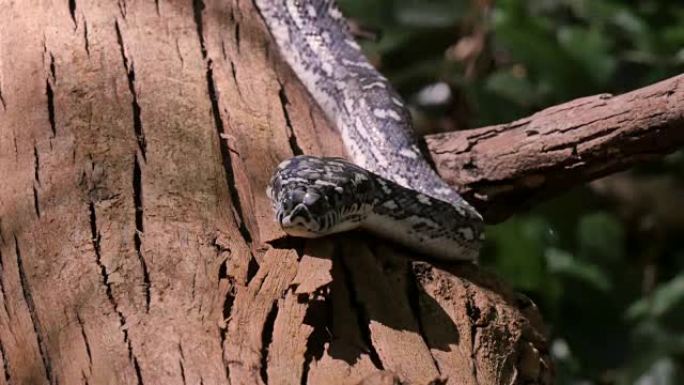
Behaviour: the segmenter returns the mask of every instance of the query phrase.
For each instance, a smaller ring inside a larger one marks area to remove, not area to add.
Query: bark
[[[0,384],[300,384],[384,384],[403,383],[494,384],[551,383],[553,375],[540,316],[532,303],[475,266],[409,262],[409,253],[359,232],[313,241],[284,238],[275,224],[263,189],[278,161],[299,153],[342,155],[340,140],[293,75],[281,62],[252,3],[244,0],[146,1],[3,1],[0,9]],[[681,141],[681,91],[676,80],[617,98],[596,97],[557,107],[512,124],[428,138],[434,161],[446,179],[462,182],[491,218],[517,208],[523,194],[535,199],[670,150]]]
[[[495,223],[546,198],[551,197],[583,183],[630,167],[636,164],[660,158],[684,145],[684,74],[650,86],[617,96],[602,94],[578,99],[540,111],[529,117],[505,124],[430,136],[426,140],[431,155],[442,177],[459,189],[483,213],[488,223]]]

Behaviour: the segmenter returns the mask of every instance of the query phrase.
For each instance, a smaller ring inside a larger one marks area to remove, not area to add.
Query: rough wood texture
[[[632,166],[638,163],[659,158],[684,145],[684,74],[619,96],[603,94],[578,99],[540,111],[529,117],[510,123],[469,130],[430,136],[426,138],[430,153],[442,177],[462,191],[474,205],[480,209],[489,223],[495,223],[541,200],[583,183]]]
[[[243,0],[153,1],[0,1],[0,275],[0,384],[365,384],[406,383],[493,384],[552,383],[552,374],[541,322],[534,306],[473,265],[439,266],[409,262],[403,252],[359,232],[315,241],[285,239],[275,224],[263,189],[278,161],[298,153],[342,155],[338,137],[287,68],[282,65],[251,2]]]

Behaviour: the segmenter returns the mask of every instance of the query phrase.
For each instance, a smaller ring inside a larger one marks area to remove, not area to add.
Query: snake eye
[[[303,198],[302,202],[313,215],[315,217],[320,217],[326,213],[329,209],[328,196],[324,195],[324,192],[314,188],[310,188],[306,193]]]
[[[321,196],[314,192],[310,191],[308,191],[304,196],[302,203],[303,203],[308,206],[313,206],[317,203]]]
[[[302,189],[297,189],[293,191],[292,190],[291,199],[293,204],[297,204],[303,202],[304,199],[306,195],[306,191]]]

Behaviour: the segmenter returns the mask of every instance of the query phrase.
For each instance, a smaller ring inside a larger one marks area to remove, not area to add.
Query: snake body
[[[315,237],[361,227],[433,257],[452,260],[476,259],[483,235],[483,220],[476,210],[438,176],[420,152],[412,127],[410,115],[401,98],[386,79],[367,60],[348,30],[347,23],[333,0],[255,0],[256,4],[279,49],[282,56],[339,131],[352,162],[337,158],[321,158],[310,156],[298,156],[282,162],[273,176],[268,191],[274,205],[277,220],[287,234],[304,237]]]

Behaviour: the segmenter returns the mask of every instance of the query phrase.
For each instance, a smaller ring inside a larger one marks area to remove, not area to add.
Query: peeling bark
[[[12,182],[0,185],[0,383],[107,384],[115,383],[214,384],[394,384],[493,384],[552,383],[552,372],[538,311],[495,278],[470,265],[442,266],[410,261],[408,252],[358,232],[312,241],[286,238],[275,223],[264,189],[278,162],[295,154],[343,155],[339,137],[278,55],[251,1],[196,0],[184,1],[43,1],[29,6],[12,2],[0,5],[0,119],[0,180]]]

